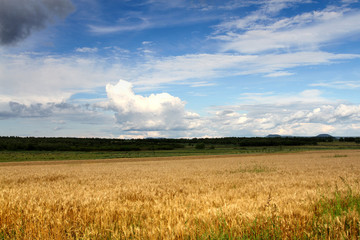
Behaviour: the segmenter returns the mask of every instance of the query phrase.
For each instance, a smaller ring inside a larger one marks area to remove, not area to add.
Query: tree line
[[[153,150],[172,150],[172,149],[184,147],[183,145],[170,141],[166,142],[139,140],[111,139],[95,138],[47,138],[43,137],[39,138],[31,137],[0,137],[0,150],[7,150],[11,151],[18,150],[34,151],[32,150],[43,151],[130,151]]]
[[[235,137],[213,138],[202,138],[182,139],[160,138],[138,139],[116,139],[94,138],[87,138],[35,137],[0,137],[0,151],[18,151],[22,150],[27,151],[127,151],[170,150],[187,147],[213,146],[223,145],[231,147],[270,146],[288,146],[311,145],[315,145],[319,142],[329,141],[333,141],[333,139],[312,137],[278,137],[274,138],[258,137]],[[348,141],[348,138],[345,138],[341,141]]]
[[[360,143],[360,137],[342,137],[338,139],[340,140],[338,141],[343,142],[351,142]]]

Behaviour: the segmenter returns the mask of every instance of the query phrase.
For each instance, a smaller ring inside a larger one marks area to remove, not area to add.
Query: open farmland
[[[201,156],[83,161],[66,161],[11,163],[0,163],[0,239],[197,239],[255,239],[333,238],[358,239],[359,235],[360,189],[360,150],[332,150],[294,153],[247,155]]]

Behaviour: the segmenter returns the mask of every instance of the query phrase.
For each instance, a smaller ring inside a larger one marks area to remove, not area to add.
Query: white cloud
[[[220,18],[215,14],[199,14],[199,12],[193,13],[192,14],[187,12],[186,14],[182,11],[173,11],[169,12],[164,9],[157,9],[158,11],[153,12],[150,14],[146,14],[138,12],[134,12],[128,13],[128,15],[122,18],[117,20],[115,24],[113,22],[109,24],[99,25],[90,24],[88,27],[90,32],[96,34],[109,34],[125,32],[137,31],[141,31],[147,29],[151,29],[162,28],[172,26],[182,26],[191,24],[195,23],[211,21]]]
[[[314,11],[310,13],[304,13],[291,18],[275,19],[265,15],[261,12],[257,12],[242,19],[225,22],[217,26],[217,30],[213,38],[223,41],[222,51],[234,51],[242,53],[257,53],[282,50],[285,51],[302,51],[317,50],[321,45],[333,40],[360,33],[360,27],[358,23],[360,20],[360,12],[340,7],[329,7],[321,11]],[[225,34],[219,32],[224,30]]]
[[[134,138],[159,137],[195,137],[210,136],[214,137],[237,136],[263,136],[273,133],[285,135],[312,136],[321,133],[329,133],[335,135],[359,135],[360,105],[332,102],[324,98],[319,90],[311,89],[298,93],[291,93],[279,96],[272,93],[244,93],[242,99],[245,103],[232,106],[226,106],[218,107],[207,115],[201,117],[197,114],[185,110],[185,102],[167,93],[153,94],[146,96],[135,94],[131,83],[121,80],[116,84],[108,84],[106,89],[108,96],[107,104],[79,105],[65,102],[61,103],[33,104],[28,105],[14,102],[8,104],[7,108],[1,104],[0,119],[23,118],[36,118],[40,121],[51,121],[53,126],[60,132],[69,134],[70,126],[74,127],[74,123],[82,125],[94,123],[102,132],[102,136],[109,137]],[[115,118],[110,118],[115,112]],[[104,131],[111,135],[106,135]]]
[[[226,76],[237,75],[239,71],[238,69],[234,70],[234,68],[240,64],[245,64],[255,58],[255,56],[227,55],[225,54],[190,54],[186,55],[161,58],[153,58],[148,61],[138,66],[140,73],[138,77],[135,77],[138,84],[156,84],[176,82],[182,82],[186,80],[195,79],[213,78],[221,76]]]
[[[94,53],[98,52],[98,48],[91,48],[87,47],[84,47],[80,48],[76,48],[75,50],[76,52],[85,53]]]
[[[321,96],[322,92],[316,89],[309,89],[303,91],[299,93],[295,93],[291,92],[286,94],[276,94],[271,92],[267,93],[242,93],[240,99],[245,102],[251,104],[257,104],[261,105],[266,104],[282,105],[284,103],[326,103],[330,101]]]
[[[157,131],[150,131],[146,132],[142,131],[127,131],[128,134],[122,134],[118,136],[118,138],[123,139],[137,139],[154,138],[160,138],[167,137],[167,135],[165,135],[161,132]]]
[[[163,137],[217,137],[240,136],[264,136],[274,133],[274,134],[304,136],[314,136],[321,133],[327,133],[339,136],[350,136],[359,135],[360,105],[356,105],[340,103],[309,101],[305,101],[306,95],[312,91],[297,94],[299,99],[289,99],[281,103],[273,102],[258,102],[250,104],[241,104],[233,106],[224,106],[216,108],[206,116],[201,117],[196,114],[190,119],[190,114],[184,114],[184,111],[180,110],[179,120],[175,125],[179,123],[188,128],[173,129],[170,127],[164,127],[164,123],[160,123],[167,111],[158,111],[160,107],[147,111],[142,107],[150,102],[150,98],[140,96],[133,93],[129,94],[125,94],[127,100],[117,104],[111,103],[111,109],[119,115],[116,119],[121,133],[119,137],[130,138]],[[158,121],[158,126],[155,130],[153,125],[149,125],[146,120],[154,121],[155,117]],[[173,97],[169,97],[166,102],[178,102]],[[129,106],[133,106],[136,111],[126,110]],[[179,109],[185,107],[179,102]],[[131,123],[126,122],[126,119],[132,119]],[[299,100],[303,96],[303,101]],[[191,128],[189,124],[193,124]],[[122,83],[126,85],[129,83]]]
[[[281,95],[270,92],[266,93],[243,93],[241,99],[243,103],[232,106],[215,107],[206,125],[209,128],[218,129],[214,132],[221,132],[226,136],[237,136],[241,135],[254,136],[263,136],[274,133],[283,135],[312,136],[322,133],[328,133],[340,136],[353,135],[360,135],[357,124],[360,120],[360,105],[330,101],[322,96],[322,92],[316,89],[311,89],[296,93],[290,93]]]
[[[292,73],[284,71],[277,71],[264,75],[267,77],[281,77],[294,75],[294,73]]]
[[[104,58],[69,56],[45,56],[33,54],[9,55],[4,54],[0,58],[0,100],[8,102],[12,101],[29,104],[34,103],[63,102],[70,98],[73,94],[100,87],[104,87],[107,82],[116,81],[124,68],[121,64],[111,64]]]
[[[326,64],[330,64],[335,61],[359,57],[358,55],[344,54],[335,54],[323,52],[302,52],[276,55],[274,54],[258,56],[254,55],[214,54],[191,54],[187,55],[161,58],[155,57],[146,58],[146,60],[132,64],[122,65],[122,60],[115,55],[111,57],[87,56],[45,56],[33,54],[11,55],[5,53],[0,58],[0,101],[7,103],[11,101],[28,105],[40,103],[45,104],[52,102],[65,102],[73,95],[80,92],[90,92],[94,89],[104,88],[107,83],[117,82],[118,78],[133,79],[136,89],[142,88],[153,89],[167,83],[180,83],[195,87],[214,85],[214,78],[251,74],[265,74],[265,76],[286,76],[290,74],[287,70],[300,66]]]
[[[190,85],[192,87],[200,87],[213,86],[217,84],[213,83],[204,81],[199,81],[197,82],[191,82]]]
[[[352,54],[336,54],[319,51],[311,51],[307,52],[288,53],[278,54],[252,55],[226,54],[191,54],[180,56],[176,56],[161,58],[151,58],[146,63],[138,64],[136,74],[133,78],[137,84],[146,85],[155,85],[167,83],[194,81],[196,79],[206,79],[210,80],[219,77],[255,74],[264,74],[269,77],[287,76],[293,74],[285,70],[301,66],[307,66],[333,63],[337,61],[358,58],[360,55]]]
[[[352,3],[356,3],[359,1],[357,0],[340,0],[344,3],[351,4]]]
[[[351,89],[360,88],[360,81],[333,81],[329,82],[322,82],[309,84],[310,86],[321,87],[325,87],[337,89]]]
[[[261,11],[269,14],[275,14],[286,8],[288,8],[292,6],[297,4],[302,3],[302,4],[311,2],[311,0],[270,0],[268,1],[264,1],[264,3],[261,9]]]
[[[109,100],[109,108],[116,112],[116,120],[123,130],[142,130],[146,131],[171,130],[182,130],[197,127],[189,120],[196,121],[199,116],[193,113],[185,111],[185,104],[182,100],[167,93],[153,94],[147,97],[136,95],[133,91],[133,85],[129,82],[121,80],[115,85],[107,84],[106,89]]]
[[[273,134],[305,136],[314,136],[320,133],[328,133],[338,135],[359,135],[359,129],[355,127],[360,119],[360,105],[332,104],[310,103],[288,102],[285,104],[259,104],[231,106],[223,107],[225,110],[217,110],[212,116],[207,123],[205,132],[210,128],[218,133],[220,132],[225,136],[264,136],[269,134]]]

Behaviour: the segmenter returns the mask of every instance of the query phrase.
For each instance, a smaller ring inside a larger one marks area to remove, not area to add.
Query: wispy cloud
[[[331,81],[329,82],[322,82],[308,84],[311,86],[318,87],[324,87],[338,89],[351,89],[360,88],[360,81]]]
[[[95,34],[104,34],[119,33],[133,31],[141,31],[147,29],[154,29],[159,28],[190,25],[191,24],[205,22],[217,19],[220,17],[214,14],[208,15],[204,13],[202,14],[188,13],[184,15],[186,13],[180,12],[171,12],[171,13],[160,11],[156,11],[156,13],[151,13],[151,14],[136,12],[132,12],[127,16],[119,19],[115,22],[111,22],[106,24],[92,24],[88,25],[89,31]]]
[[[81,48],[76,48],[75,50],[76,52],[85,53],[94,53],[98,52],[98,48],[94,47],[96,48],[83,47]]]
[[[269,17],[258,12],[241,19],[225,22],[217,26],[218,30],[212,38],[223,41],[222,48],[223,51],[234,51],[242,53],[259,53],[271,51],[303,51],[316,50],[324,44],[337,39],[346,37],[350,35],[355,35],[360,33],[360,27],[357,23],[360,19],[360,12],[341,7],[329,7],[321,11],[316,11],[304,13],[293,17],[279,19]],[[218,33],[221,31],[225,32],[225,34]]]
[[[266,93],[242,93],[239,99],[246,102],[253,104],[267,104],[282,105],[286,105],[289,103],[303,103],[301,104],[308,103],[329,103],[329,101],[321,96],[322,92],[317,89],[309,89],[303,91],[299,93],[294,93],[294,92],[286,94],[276,94],[272,92]]]
[[[108,82],[117,81],[121,73],[125,69],[119,63],[112,65],[107,62],[106,58],[98,58],[94,56],[85,55],[84,57],[77,56],[78,54],[68,56],[52,55],[20,54],[22,55],[2,55],[0,58],[0,100],[10,98],[11,101],[29,104],[33,102],[40,103],[55,102],[59,102],[67,100],[75,93],[99,87],[104,87]]]
[[[183,82],[189,79],[213,79],[219,77],[234,76],[256,74],[262,74],[268,77],[288,76],[294,74],[291,70],[300,66],[312,66],[324,64],[331,64],[339,61],[343,61],[360,57],[360,55],[352,54],[334,54],[326,52],[315,51],[313,52],[305,52],[257,55],[221,54],[192,54],[180,56],[161,58],[152,58],[147,62],[143,63],[138,66],[138,75],[133,78],[137,84],[142,84],[147,85],[151,84],[155,85],[167,83]]]
[[[78,56],[78,54],[64,56],[60,55],[46,56],[29,54],[17,55],[4,55],[0,57],[0,83],[2,87],[0,91],[0,98],[22,103],[41,102],[55,102],[67,100],[74,94],[105,86],[106,84],[116,82],[121,78],[132,81],[136,87],[157,88],[164,84],[186,84],[190,86],[212,86],[216,78],[256,74],[272,77],[287,76],[295,73],[294,68],[301,66],[314,66],[324,64],[330,64],[360,57],[360,55],[350,54],[335,54],[324,52],[307,52],[260,55],[218,54],[192,54],[179,56],[165,57],[150,56],[139,61],[125,63],[118,55],[113,53],[113,47],[103,51],[110,51],[109,55],[101,56],[91,48],[82,48],[81,51],[94,52],[94,54]],[[30,78],[32,81],[23,81]]]

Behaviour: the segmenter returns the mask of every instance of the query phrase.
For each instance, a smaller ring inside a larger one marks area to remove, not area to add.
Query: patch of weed
[[[271,167],[256,164],[255,165],[248,167],[241,167],[237,169],[229,171],[229,173],[233,174],[236,173],[258,173],[271,172],[275,170],[276,169],[270,168]]]
[[[339,239],[340,238],[347,239],[350,235],[352,239],[355,235],[358,240],[360,237],[360,223],[359,219],[360,215],[360,193],[354,193],[350,185],[346,182],[344,178],[340,178],[346,186],[348,191],[340,191],[337,186],[335,191],[332,196],[326,197],[323,196],[315,205],[314,210],[314,227],[313,232],[315,237],[320,236],[333,239]]]

